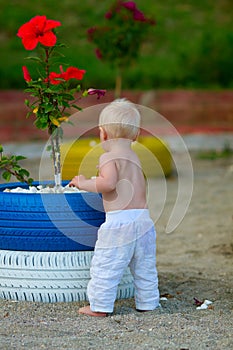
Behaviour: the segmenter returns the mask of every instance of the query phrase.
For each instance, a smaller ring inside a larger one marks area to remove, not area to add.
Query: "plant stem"
[[[52,156],[54,168],[55,189],[58,193],[61,186],[61,176],[60,155],[60,135],[59,130],[57,127],[54,132],[53,129],[50,125],[49,129],[49,133],[51,136],[51,142]],[[47,81],[47,87],[51,86],[50,85],[49,74],[50,74],[49,67],[50,67],[49,62],[50,56],[52,52],[52,49],[45,49],[45,69]],[[48,93],[47,96],[48,100],[49,100],[53,99],[50,93]],[[56,109],[56,101],[53,101],[54,108]]]
[[[56,185],[59,189],[61,186],[61,173],[60,156],[60,136],[59,129],[57,129],[56,132],[55,140],[56,142],[56,155],[55,153],[56,159],[57,173],[57,177],[55,179],[55,187]]]
[[[55,186],[58,190],[61,186],[61,179],[60,160],[60,136],[58,130],[57,130],[51,135],[51,139],[52,157],[54,166],[54,170]]]
[[[120,98],[121,94],[122,84],[122,73],[120,68],[118,68],[116,77],[115,92],[115,98]]]

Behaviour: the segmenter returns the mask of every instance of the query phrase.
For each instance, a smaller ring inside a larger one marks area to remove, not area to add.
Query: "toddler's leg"
[[[134,256],[130,264],[131,272],[134,278],[135,288],[135,297],[136,309],[139,311],[149,311],[154,309],[159,306],[159,301],[158,278],[156,266],[156,249],[155,232],[153,228],[152,230],[140,237],[137,242]]]
[[[124,248],[120,247],[113,248],[109,249],[96,249],[92,261],[90,271],[91,279],[88,284],[87,291],[88,297],[90,304],[90,308],[91,312],[112,313],[114,308],[114,304],[116,297],[118,285],[120,282],[125,269],[128,265],[130,260],[130,254],[129,250],[126,245]]]

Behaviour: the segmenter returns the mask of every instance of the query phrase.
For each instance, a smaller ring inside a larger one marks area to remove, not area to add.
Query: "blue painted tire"
[[[9,250],[50,252],[81,251],[93,251],[96,240],[98,228],[104,222],[105,218],[101,195],[89,192],[79,193],[53,194],[9,193],[3,192],[5,188],[11,188],[20,187],[27,188],[27,185],[20,183],[10,183],[8,184],[0,185],[0,205],[1,209],[0,216],[0,249]],[[33,185],[40,184],[35,182]],[[68,184],[65,181],[63,185]]]

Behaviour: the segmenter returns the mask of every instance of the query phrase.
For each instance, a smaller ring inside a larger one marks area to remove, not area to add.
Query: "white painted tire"
[[[0,298],[5,299],[25,301],[46,302],[63,302],[82,301],[87,300],[87,296],[86,291],[88,282],[90,278],[90,264],[93,252],[89,251],[67,252],[44,252],[14,251],[0,250]],[[133,278],[128,268],[125,272],[118,288],[117,299],[131,298],[134,294]]]

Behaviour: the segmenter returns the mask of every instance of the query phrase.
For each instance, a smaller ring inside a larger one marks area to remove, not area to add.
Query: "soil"
[[[115,309],[113,314],[105,318],[96,318],[77,314],[78,308],[88,303],[66,303],[48,304],[28,302],[17,302],[6,300],[0,300],[0,346],[1,350],[16,349],[118,349],[133,350],[150,349],[180,349],[198,350],[203,349],[220,350],[224,349],[228,350],[233,348],[232,332],[233,328],[233,276],[232,272],[233,254],[232,220],[233,210],[232,202],[233,184],[233,157],[213,160],[205,160],[197,158],[197,153],[191,152],[194,175],[194,184],[191,202],[188,210],[181,224],[171,233],[165,233],[165,227],[174,204],[177,192],[178,180],[175,173],[167,179],[167,197],[165,207],[161,216],[156,224],[157,232],[157,266],[159,274],[160,295],[168,300],[161,300],[161,308],[149,313],[138,313],[135,309],[133,299],[120,300],[115,303]],[[207,310],[197,310],[194,304],[194,298],[203,301],[207,299],[213,302]],[[157,197],[156,192],[150,202],[150,208],[152,215],[156,210]],[[157,178],[151,181],[151,191],[157,189],[161,180]],[[33,171],[37,171],[34,163],[30,162]],[[181,176],[185,176],[185,171],[181,172]],[[184,155],[180,154],[181,163]]]

